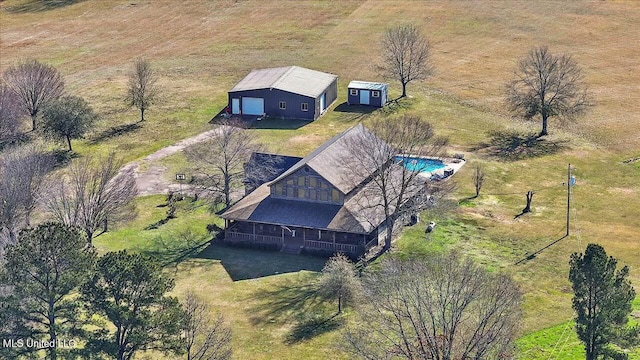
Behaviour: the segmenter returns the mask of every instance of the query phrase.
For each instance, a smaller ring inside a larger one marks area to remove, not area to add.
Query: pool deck
[[[445,166],[444,168],[438,169],[432,172],[421,172],[419,176],[429,179],[435,178],[437,180],[445,180],[449,179],[452,175],[458,172],[467,161],[464,159],[453,157],[427,157],[408,154],[403,154],[398,156],[400,156],[421,158],[435,160],[439,160],[443,162]],[[445,170],[453,170],[452,174],[448,176],[445,176]]]

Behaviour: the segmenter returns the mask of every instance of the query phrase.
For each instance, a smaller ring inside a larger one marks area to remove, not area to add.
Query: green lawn
[[[313,359],[339,359],[344,357],[334,344],[339,336],[337,329],[350,318],[349,313],[335,318],[336,304],[323,300],[316,292],[315,279],[327,260],[319,258],[220,246],[210,243],[212,236],[206,233],[206,225],[210,223],[222,224],[218,218],[210,214],[205,204],[187,199],[178,202],[176,217],[154,229],[150,228],[166,217],[165,196],[149,196],[136,199],[137,217],[127,224],[95,238],[95,244],[101,253],[123,249],[144,253],[157,259],[164,264],[167,275],[176,278],[176,287],[172,293],[182,299],[187,291],[193,291],[206,300],[213,310],[211,316],[220,311],[232,327],[235,359],[270,359],[298,358]],[[158,358],[162,355],[150,352],[145,355],[150,358]]]

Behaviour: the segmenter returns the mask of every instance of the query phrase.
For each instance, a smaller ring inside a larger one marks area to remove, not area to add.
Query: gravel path
[[[168,169],[164,166],[158,163],[158,161],[177,152],[182,150],[187,147],[210,139],[219,135],[221,131],[220,127],[210,130],[192,137],[185,139],[161,149],[147,156],[141,160],[137,160],[127,164],[120,171],[120,173],[129,172],[133,171],[136,181],[139,196],[158,194],[165,194],[169,191],[178,191],[180,188],[180,184],[172,183],[166,180],[164,176]],[[186,185],[183,185],[183,190],[185,190]],[[143,169],[141,171],[141,164]]]

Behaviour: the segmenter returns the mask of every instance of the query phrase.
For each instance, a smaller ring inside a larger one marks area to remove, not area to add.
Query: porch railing
[[[304,240],[304,248],[309,248],[325,250],[340,252],[349,253],[358,253],[358,245],[345,244],[329,242],[318,241],[308,240]]]
[[[378,237],[373,238],[370,242],[365,245],[365,249],[369,249],[378,245],[379,242]]]
[[[271,244],[282,244],[282,238],[277,236],[257,235],[236,232],[226,231],[225,234],[225,240],[232,241],[243,241],[256,243]]]

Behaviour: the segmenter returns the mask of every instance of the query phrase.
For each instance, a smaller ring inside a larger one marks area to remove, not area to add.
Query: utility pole
[[[568,164],[567,179],[567,201],[566,222],[566,235],[564,236],[568,237],[570,233],[570,213],[571,193],[571,188],[575,183],[575,178],[571,176],[571,166],[572,165]]]

